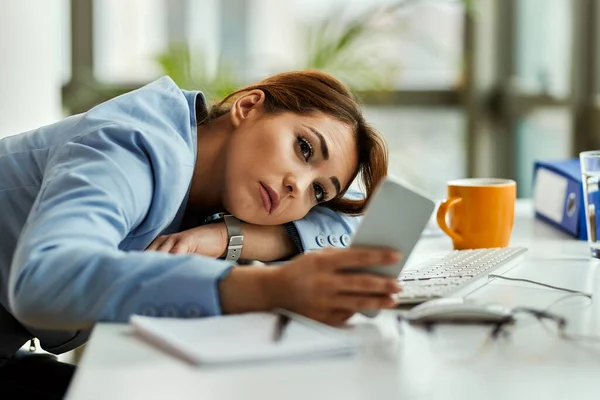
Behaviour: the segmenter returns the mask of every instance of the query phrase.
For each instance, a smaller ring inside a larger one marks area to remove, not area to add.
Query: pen
[[[279,342],[281,339],[283,335],[284,331],[290,320],[290,318],[286,315],[282,314],[278,314],[277,322],[275,328],[273,339],[274,342]]]

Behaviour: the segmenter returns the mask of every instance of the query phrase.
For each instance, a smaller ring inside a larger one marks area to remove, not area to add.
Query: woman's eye
[[[298,137],[298,143],[301,156],[303,157],[305,161],[309,161],[313,154],[313,149],[311,144],[305,139],[301,137]]]
[[[323,186],[317,183],[313,184],[314,196],[315,194],[315,200],[319,203],[325,201],[327,194]]]

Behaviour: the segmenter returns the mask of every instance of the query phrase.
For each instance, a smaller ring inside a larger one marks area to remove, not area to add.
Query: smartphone
[[[427,224],[435,207],[435,202],[415,189],[409,187],[393,177],[387,176],[379,185],[373,194],[364,214],[351,241],[351,247],[358,247],[370,246],[391,248],[403,254],[401,260],[393,265],[370,267],[362,269],[359,271],[385,277],[398,277]],[[372,317],[378,314],[378,310],[365,310],[363,314]]]

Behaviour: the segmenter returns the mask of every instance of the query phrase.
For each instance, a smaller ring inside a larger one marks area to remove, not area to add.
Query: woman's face
[[[225,190],[222,201],[227,210],[237,217],[249,223],[264,225],[277,225],[302,218],[316,205],[331,199],[347,186],[357,166],[356,142],[350,126],[334,118],[322,113],[303,115],[288,112],[275,114],[264,113],[263,105],[260,91],[256,98],[240,99],[234,103],[230,115],[235,129],[228,141],[225,169]]]

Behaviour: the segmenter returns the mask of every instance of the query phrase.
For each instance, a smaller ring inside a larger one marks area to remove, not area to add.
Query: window
[[[156,60],[157,56],[167,47],[167,29],[166,22],[167,2],[163,0],[94,0],[94,74],[97,80],[106,84],[138,83],[143,84],[160,76],[161,72]]]

